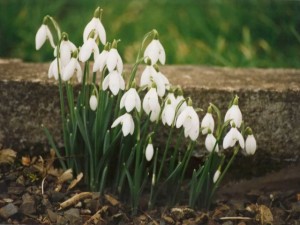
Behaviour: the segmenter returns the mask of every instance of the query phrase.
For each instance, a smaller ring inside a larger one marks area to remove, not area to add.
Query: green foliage
[[[124,61],[130,63],[134,61],[139,48],[139,42],[141,35],[153,29],[153,25],[162,34],[160,38],[164,44],[168,57],[167,64],[199,64],[238,67],[300,67],[300,54],[299,47],[300,43],[299,18],[300,5],[299,1],[255,0],[228,0],[224,1],[216,0],[207,1],[193,0],[140,0],[130,0],[126,1],[112,0],[90,0],[84,1],[76,0],[72,1],[64,0],[1,0],[0,5],[0,57],[6,57],[21,58],[27,61],[49,61],[52,57],[53,52],[51,48],[44,49],[43,53],[37,53],[34,49],[34,37],[36,29],[40,24],[44,15],[50,14],[59,21],[62,21],[62,25],[67,33],[72,33],[72,41],[76,43],[82,43],[82,28],[87,23],[91,11],[98,5],[105,9],[103,22],[108,34],[118,34],[122,42],[119,49],[120,54],[124,56]],[[113,38],[109,36],[109,41]]]

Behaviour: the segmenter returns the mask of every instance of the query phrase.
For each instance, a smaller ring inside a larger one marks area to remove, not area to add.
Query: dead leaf
[[[16,157],[16,152],[14,150],[10,149],[4,149],[0,151],[0,164],[12,164],[14,161]]]
[[[69,190],[76,186],[78,183],[79,181],[80,183],[80,181],[83,177],[83,173],[79,173],[76,178],[76,179],[73,180],[68,187],[67,190]]]
[[[29,156],[22,156],[21,161],[22,165],[25,166],[30,166],[31,162],[31,160]]]
[[[60,206],[59,210],[61,210],[70,206],[77,204],[80,200],[88,198],[90,198],[94,195],[90,192],[81,192],[83,193],[76,194],[72,197],[60,204]]]
[[[261,225],[264,225],[273,224],[273,216],[271,211],[268,207],[264,205],[260,205],[259,207],[258,214],[259,212],[260,221]]]
[[[69,169],[62,173],[58,178],[58,179],[57,183],[61,184],[67,181],[72,179],[73,177],[73,173],[72,169]]]
[[[105,193],[105,198],[112,206],[116,206],[120,204],[120,202],[116,199],[110,195],[106,194]]]

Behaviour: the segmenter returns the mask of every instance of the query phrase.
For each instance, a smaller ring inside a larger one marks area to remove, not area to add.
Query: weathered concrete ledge
[[[240,98],[240,107],[243,113],[245,122],[252,127],[256,135],[259,147],[258,151],[271,157],[270,160],[297,160],[300,154],[300,70],[292,69],[237,69],[180,65],[178,66],[161,66],[161,71],[166,74],[172,84],[182,86],[186,96],[191,96],[195,106],[206,109],[210,101],[220,107],[224,114],[231,98],[237,93]],[[24,63],[18,60],[0,60],[0,144],[4,147],[11,147],[15,149],[25,148],[35,143],[48,143],[40,125],[43,124],[48,127],[58,141],[61,135],[59,109],[59,102],[57,85],[55,81],[47,79],[48,64],[42,64]],[[126,66],[127,71],[132,67]]]

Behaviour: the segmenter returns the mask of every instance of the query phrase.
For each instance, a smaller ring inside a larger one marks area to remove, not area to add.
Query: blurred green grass
[[[85,26],[92,17],[94,9],[98,6],[104,9],[102,20],[107,32],[107,38],[110,42],[114,38],[123,40],[118,46],[125,62],[130,63],[134,62],[138,49],[144,34],[154,28],[159,31],[161,40],[166,50],[168,64],[194,64],[239,67],[300,67],[300,1],[274,0],[213,0],[209,1],[191,0],[84,0],[0,0],[0,57],[21,58],[26,61],[50,61],[53,57],[53,51],[49,45],[43,46],[43,50],[36,53],[34,43],[35,34],[41,23],[44,16],[48,14],[54,17],[59,23],[63,31],[68,33],[71,40],[77,45],[82,45],[82,33]]]

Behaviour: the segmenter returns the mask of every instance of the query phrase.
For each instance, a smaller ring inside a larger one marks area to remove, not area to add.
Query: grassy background
[[[102,20],[107,32],[108,41],[119,38],[123,41],[118,45],[125,62],[129,63],[133,62],[144,34],[154,28],[159,31],[161,41],[165,47],[167,54],[167,64],[194,64],[239,67],[300,67],[300,1],[277,0],[212,0],[208,1],[194,0],[50,0],[0,0],[0,57],[6,57],[21,58],[26,61],[50,61],[53,57],[50,45],[43,46],[42,51],[35,52],[34,40],[36,32],[42,22],[43,16],[48,14],[54,17],[59,23],[63,31],[68,33],[71,40],[77,45],[82,45],[82,33],[85,26],[92,17],[94,9],[98,6],[104,9]]]

